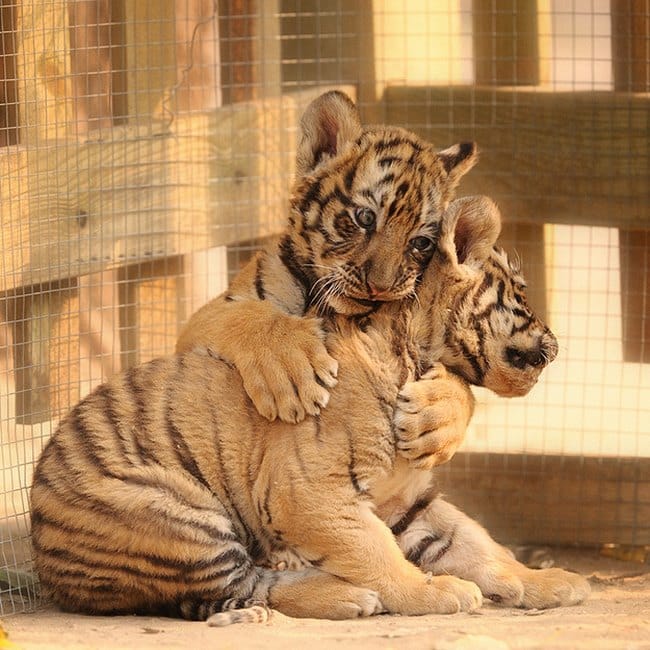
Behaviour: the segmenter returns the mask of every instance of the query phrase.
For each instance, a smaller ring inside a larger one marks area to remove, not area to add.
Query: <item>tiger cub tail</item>
[[[234,624],[247,623],[255,623],[257,624],[269,622],[276,613],[263,603],[252,604],[243,608],[239,608],[239,602],[234,602],[236,609],[230,609],[230,600],[223,604],[224,611],[216,613],[211,616],[207,619],[207,624],[212,627],[223,627]]]

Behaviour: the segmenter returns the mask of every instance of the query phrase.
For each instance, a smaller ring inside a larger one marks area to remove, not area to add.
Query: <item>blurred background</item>
[[[560,341],[560,354],[528,397],[506,400],[477,389],[478,407],[463,451],[439,471],[441,486],[452,501],[480,520],[502,543],[591,546],[648,562],[650,549],[650,6],[647,0],[266,0],[142,0],[0,0],[0,615],[32,608],[38,601],[29,556],[28,490],[34,461],[61,416],[97,384],[120,369],[172,352],[179,328],[201,304],[221,292],[250,254],[284,226],[299,116],[308,102],[326,89],[341,88],[355,98],[365,120],[406,126],[442,148],[462,140],[477,140],[482,152],[480,165],[464,180],[459,194],[486,193],[499,203],[505,220],[502,244],[521,257],[532,304],[544,315]]]

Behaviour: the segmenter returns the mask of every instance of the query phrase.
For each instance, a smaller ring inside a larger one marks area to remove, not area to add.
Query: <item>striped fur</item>
[[[424,371],[446,373],[433,363],[449,355],[458,373],[502,392],[531,385],[554,353],[549,347],[540,363],[521,363],[531,350],[523,345],[522,314],[509,308],[511,295],[521,296],[501,253],[493,250],[496,211],[488,201],[459,201],[422,219],[437,222],[437,246],[417,273],[407,299],[366,300],[339,293],[312,302],[304,318],[293,317],[297,330],[268,327],[280,323],[272,309],[295,306],[309,293],[258,280],[244,287],[258,273],[259,259],[241,277],[233,303],[258,313],[256,339],[278,339],[308,352],[321,330],[313,316],[321,315],[329,355],[339,360],[338,385],[332,383],[329,407],[292,425],[278,418],[270,422],[256,411],[240,367],[221,356],[224,350],[198,345],[172,358],[159,359],[116,376],[83,400],[61,423],[38,461],[31,494],[34,559],[44,590],[65,610],[92,613],[149,613],[212,621],[215,626],[243,620],[263,620],[268,607],[292,616],[349,618],[387,611],[409,615],[474,609],[482,594],[504,602],[541,607],[578,601],[587,594],[578,578],[527,570],[509,557],[482,529],[437,497],[430,487],[431,475],[407,460],[409,449],[396,449],[396,416],[408,410],[397,398],[403,383],[419,385]],[[453,342],[462,341],[473,312],[461,308],[476,299],[487,308],[489,294],[499,303],[498,318],[485,308],[481,344],[467,343],[474,356],[462,361]],[[409,248],[423,224],[408,222],[400,240],[387,224],[367,241],[365,246]],[[345,147],[332,158],[331,138],[317,137],[321,150],[314,158],[322,170],[350,152]],[[285,262],[269,256],[266,280],[287,278]],[[524,331],[552,336],[534,317]],[[246,327],[236,311],[230,328]],[[443,172],[454,167],[443,155],[439,160]],[[296,247],[297,268],[291,277],[299,278],[302,261]],[[491,371],[475,373],[475,358]],[[536,334],[530,338],[538,350],[544,337]],[[348,303],[365,307],[338,313]],[[393,276],[404,275],[401,263],[394,266]],[[343,175],[353,186],[360,175]],[[273,291],[285,297],[273,303]],[[384,150],[394,151],[391,137]],[[311,333],[302,340],[295,332]]]

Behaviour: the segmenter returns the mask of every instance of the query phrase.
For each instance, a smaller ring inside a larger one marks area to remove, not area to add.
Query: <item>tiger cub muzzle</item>
[[[550,330],[546,330],[539,338],[531,342],[530,347],[519,348],[510,346],[505,349],[505,357],[508,363],[515,368],[520,370],[524,370],[530,367],[539,369],[540,371],[556,358],[558,351],[558,343],[556,338]]]

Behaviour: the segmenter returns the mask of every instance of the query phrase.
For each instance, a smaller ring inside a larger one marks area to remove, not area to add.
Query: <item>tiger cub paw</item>
[[[371,616],[382,613],[386,611],[377,593],[372,590],[351,585],[346,593],[338,594],[336,598],[332,600],[326,608],[327,618],[335,620],[341,620]]]
[[[480,588],[475,583],[452,576],[443,575],[435,576],[428,574],[428,590],[431,601],[431,608],[429,613],[436,613],[445,614],[461,612],[471,612],[482,606],[483,598]]]
[[[337,384],[338,363],[328,353],[325,347],[319,319],[284,316],[277,319],[255,346],[240,350],[236,366],[240,373],[245,390],[260,414],[271,421],[277,418],[290,423],[300,422],[308,415],[317,415],[329,402],[329,389]]]
[[[418,380],[404,384],[398,395],[397,406],[393,420],[397,434],[396,446],[400,454],[410,460],[414,467],[428,469],[448,461],[454,454],[464,439],[467,426],[473,410],[474,398],[467,384],[460,378],[446,370],[443,365],[436,363],[432,369]]]
[[[492,584],[483,586],[483,591],[487,598],[501,604],[529,609],[544,609],[578,604],[587,599],[591,591],[590,583],[579,574],[569,572],[558,568],[542,569],[530,569],[522,566],[517,573],[504,573],[500,578],[494,574],[491,580]]]
[[[587,599],[591,592],[590,584],[583,576],[557,568],[547,569],[527,569],[525,574],[520,577],[524,588],[524,592],[521,606],[527,608],[545,609],[554,607],[576,605]]]

